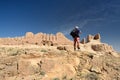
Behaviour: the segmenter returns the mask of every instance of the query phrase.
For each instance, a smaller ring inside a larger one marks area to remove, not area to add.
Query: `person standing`
[[[76,27],[70,32],[70,35],[73,37],[74,41],[74,50],[76,50],[76,46],[79,51],[80,48],[79,44],[80,42],[80,38],[79,34],[81,34],[81,31],[80,31],[78,26],[74,26]]]

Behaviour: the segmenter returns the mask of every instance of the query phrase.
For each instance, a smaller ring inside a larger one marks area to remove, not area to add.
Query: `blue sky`
[[[69,33],[73,27],[77,25],[78,26],[81,28],[82,33],[81,38],[83,38],[87,36],[89,34],[93,34],[100,33],[102,38],[102,42],[103,42],[107,43],[111,45],[118,51],[120,51],[120,26],[120,0],[0,0],[0,37],[10,37],[23,36],[25,33],[30,31],[31,32],[36,33],[40,32],[47,33],[52,33],[54,34],[58,32],[63,32],[67,38],[71,39],[71,37],[69,34]]]

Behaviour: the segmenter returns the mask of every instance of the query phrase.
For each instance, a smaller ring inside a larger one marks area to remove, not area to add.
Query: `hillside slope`
[[[38,46],[34,45],[22,46],[6,46],[6,45],[0,47],[0,79],[3,80],[120,80],[120,58],[118,54],[117,53],[113,53],[116,54],[115,56],[109,52],[97,52],[95,53],[87,51],[70,51],[72,48],[72,46],[50,46],[52,47],[46,46]]]
[[[60,42],[56,45],[46,45],[28,44],[29,43],[22,45],[24,44],[16,44],[12,45],[8,44],[1,44],[0,47],[0,80],[120,80],[120,54],[119,54],[109,45],[100,41],[100,35],[98,34],[94,36],[88,35],[86,42],[84,38],[80,44],[80,50],[73,51],[73,45],[69,44],[60,44]],[[61,38],[56,38],[59,39]]]

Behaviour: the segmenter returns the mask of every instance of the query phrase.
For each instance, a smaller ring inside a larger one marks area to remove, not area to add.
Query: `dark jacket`
[[[79,37],[80,32],[78,28],[77,30],[76,28],[72,30],[70,34],[73,38],[78,37]]]
[[[77,29],[75,29],[75,37],[79,37],[79,35],[80,31]]]

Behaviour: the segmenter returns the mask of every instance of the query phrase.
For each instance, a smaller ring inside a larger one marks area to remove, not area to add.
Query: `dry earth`
[[[90,49],[87,45],[90,45],[90,43],[86,45],[82,45],[81,43],[81,50],[75,51],[73,51],[73,46],[69,45],[49,46],[28,45],[11,45],[1,45],[0,48],[0,80],[120,80],[120,58],[118,54],[114,52],[100,51],[95,51],[94,49]]]

